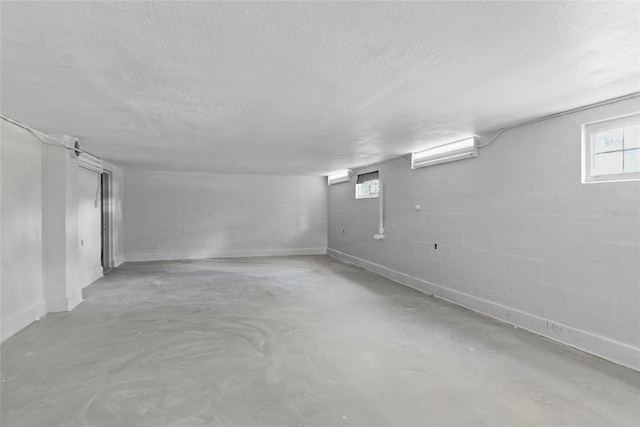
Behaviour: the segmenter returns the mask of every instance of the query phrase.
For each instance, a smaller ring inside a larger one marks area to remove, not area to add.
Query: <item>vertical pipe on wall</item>
[[[379,240],[384,239],[384,202],[383,197],[384,194],[383,189],[383,185],[382,181],[379,181],[379,226],[378,233],[373,236],[375,240]]]

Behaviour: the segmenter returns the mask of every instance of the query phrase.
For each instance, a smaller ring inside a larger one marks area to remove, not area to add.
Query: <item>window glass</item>
[[[594,152],[599,153],[620,150],[623,148],[623,128],[618,128],[616,129],[611,129],[603,132],[599,132],[594,134]]]
[[[633,126],[628,126],[624,128],[624,149],[640,148],[640,125]]]
[[[640,172],[640,149],[636,149],[632,150],[626,151],[624,153],[624,172]]]
[[[583,152],[582,183],[640,180],[640,112],[595,122],[583,124]]]
[[[617,152],[596,154],[594,158],[594,171],[595,175],[603,175],[619,173],[623,170],[623,160],[622,151]]]
[[[358,175],[356,186],[356,198],[365,198],[378,197],[379,195],[380,184],[378,171]]]

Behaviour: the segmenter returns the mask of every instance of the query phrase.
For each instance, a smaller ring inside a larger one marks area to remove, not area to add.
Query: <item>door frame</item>
[[[104,275],[108,273],[113,269],[115,264],[114,260],[113,241],[113,190],[112,181],[113,175],[111,171],[104,169],[100,175],[101,193],[101,240],[102,246],[101,257]]]

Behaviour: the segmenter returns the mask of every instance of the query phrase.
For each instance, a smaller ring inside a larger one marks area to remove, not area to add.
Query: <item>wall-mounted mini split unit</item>
[[[97,157],[92,155],[85,152],[83,152],[78,155],[79,166],[85,169],[100,173],[104,172],[103,171],[103,160]]]
[[[79,167],[96,172],[101,173],[103,172],[103,160],[82,150],[78,139],[76,138],[73,145],[72,156],[77,158]]]
[[[341,183],[348,182],[351,180],[351,170],[347,169],[347,170],[342,171],[328,176],[328,185],[332,185]]]
[[[411,160],[411,168],[413,169],[474,157],[478,157],[478,140],[475,136],[466,139],[441,145],[421,151],[412,153]]]
[[[86,153],[81,153],[78,158],[79,162],[79,167],[92,171],[99,173],[103,173],[103,160],[96,157],[90,154]]]

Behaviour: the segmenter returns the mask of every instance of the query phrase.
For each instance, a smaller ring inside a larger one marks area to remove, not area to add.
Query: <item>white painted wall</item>
[[[101,256],[102,244],[101,209],[100,174],[83,168],[79,168],[78,173],[79,190],[78,193],[78,232],[79,274],[80,286],[83,288],[92,283],[103,275],[103,270]]]
[[[354,181],[329,188],[329,253],[411,286],[450,300],[630,367],[640,370],[640,224],[638,213],[640,202],[640,182],[581,184],[581,124],[640,110],[639,100],[635,99],[570,115],[507,131],[491,145],[481,150],[479,158],[415,170],[403,159],[379,165],[380,175],[386,190],[386,239],[374,242],[378,221],[378,199],[354,199]],[[421,204],[422,210],[416,213],[415,204]]]
[[[43,165],[44,171],[44,191],[43,195],[44,205],[43,218],[44,272],[44,290],[46,305],[46,312],[57,312],[70,310],[82,302],[82,295],[79,277],[78,224],[78,181],[79,171],[77,158],[67,151],[55,146],[48,145],[43,147],[44,159]]]
[[[124,217],[126,230],[125,251],[127,261],[218,257],[317,254],[326,252],[327,232],[327,198],[326,177],[233,175],[194,173],[155,172],[127,169],[125,173]]]
[[[44,146],[27,131],[1,120],[0,177],[0,246],[2,250],[0,257],[0,339],[4,340],[48,312],[71,310],[82,301],[81,288],[87,285],[92,278],[82,272],[92,271],[95,278],[100,267],[100,209],[87,209],[87,199],[93,207],[97,174],[87,175],[78,166],[78,161],[62,148]],[[109,165],[115,177],[114,206],[114,248],[119,257],[123,260],[122,181],[122,169]],[[79,235],[91,237],[91,255],[80,256]],[[85,210],[90,211],[90,218],[85,215]]]
[[[1,262],[1,338],[5,339],[44,314],[43,277],[42,217],[43,209],[43,195],[42,147],[28,132],[2,121],[0,130],[1,134],[1,210],[0,219],[2,253]]]

